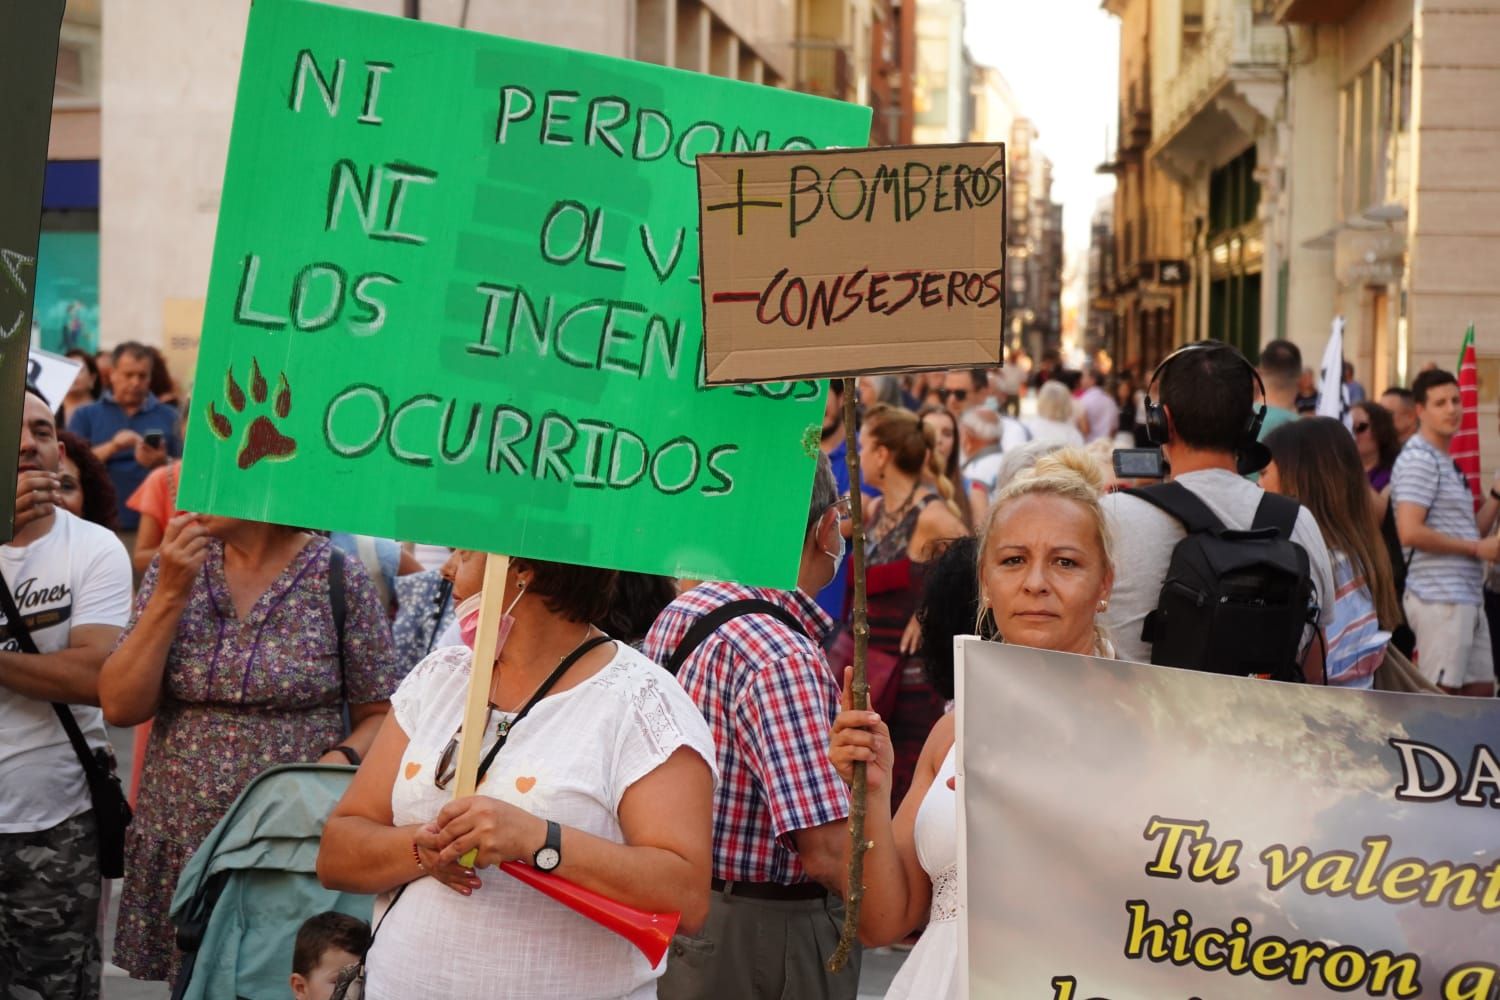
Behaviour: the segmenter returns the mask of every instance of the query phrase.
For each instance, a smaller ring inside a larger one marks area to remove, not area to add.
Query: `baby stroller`
[[[179,948],[186,954],[171,1000],[286,1000],[294,940],[301,922],[318,913],[335,909],[369,921],[374,897],[327,890],[318,883],[315,866],[323,824],[355,773],[351,766],[297,764],[270,768],[250,783],[183,869],[171,907]]]

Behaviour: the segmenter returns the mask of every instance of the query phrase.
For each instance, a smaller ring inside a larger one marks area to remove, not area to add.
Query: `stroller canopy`
[[[327,890],[318,882],[315,867],[323,825],[356,771],[348,766],[298,764],[270,768],[250,783],[185,866],[170,909],[180,946],[186,954],[172,1000],[221,1000],[226,997],[253,1000],[286,1000],[295,934],[304,919],[334,909],[369,921],[374,897]]]

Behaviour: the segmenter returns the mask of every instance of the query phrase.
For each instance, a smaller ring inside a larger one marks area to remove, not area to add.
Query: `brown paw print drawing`
[[[255,416],[243,434],[236,463],[241,470],[248,469],[261,460],[283,461],[296,455],[297,441],[279,431],[275,421],[289,417],[292,403],[289,384],[283,372],[279,376],[271,412],[274,417],[263,414]],[[236,382],[231,366],[225,373],[224,399],[233,414],[244,414],[250,404],[262,407],[270,397],[268,383],[256,359],[252,359],[248,401],[245,390]],[[221,440],[227,441],[234,435],[234,425],[230,418],[216,409],[215,401],[209,401],[208,419],[211,430]]]

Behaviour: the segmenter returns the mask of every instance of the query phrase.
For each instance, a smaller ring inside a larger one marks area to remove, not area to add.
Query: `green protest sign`
[[[28,366],[33,300],[36,284],[36,262],[63,0],[41,0],[25,3],[0,4],[0,116],[0,228],[0,543],[13,538],[19,440]]]
[[[215,249],[180,500],[184,509],[477,548],[511,555],[779,586],[793,584],[823,403],[823,387],[808,381],[728,388],[704,387],[694,159],[703,152],[863,144],[870,110],[747,84],[294,0],[262,1],[251,12]]]

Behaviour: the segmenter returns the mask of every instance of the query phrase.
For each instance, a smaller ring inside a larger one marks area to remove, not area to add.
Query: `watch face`
[[[551,871],[560,865],[560,855],[557,849],[549,847],[544,847],[536,853],[534,860],[536,868],[543,871]]]

